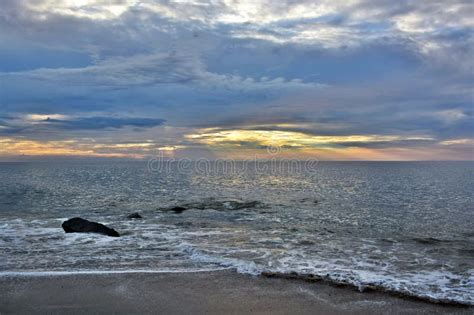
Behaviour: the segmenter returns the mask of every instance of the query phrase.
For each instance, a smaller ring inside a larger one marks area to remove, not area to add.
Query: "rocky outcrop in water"
[[[137,212],[134,212],[136,213],[133,213],[127,216],[128,219],[140,219],[144,218]]]
[[[186,210],[194,209],[199,210],[212,210],[223,211],[234,210],[255,209],[259,209],[266,208],[266,205],[258,201],[250,201],[228,200],[216,200],[211,198],[201,201],[184,203],[179,206],[174,206],[168,207],[158,208],[158,210],[163,211],[172,211],[176,213],[181,213]]]
[[[119,233],[113,229],[99,223],[90,221],[77,217],[63,222],[62,227],[66,233],[94,233],[101,234],[113,237],[120,237]]]

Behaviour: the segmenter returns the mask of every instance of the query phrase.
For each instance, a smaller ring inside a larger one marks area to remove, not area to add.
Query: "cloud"
[[[471,146],[471,150],[474,145],[474,139],[465,138],[463,139],[456,139],[441,141],[440,144],[449,146],[452,145],[467,145]]]
[[[6,73],[2,75],[6,77],[12,76],[21,77],[34,80],[43,80],[57,83],[66,81],[69,85],[126,87],[138,85],[143,85],[173,83],[185,83],[195,81],[203,78],[204,72],[201,65],[196,61],[188,57],[164,54],[146,56],[142,55],[129,58],[118,57],[103,61],[95,65],[82,68],[37,69],[29,71]]]
[[[111,128],[122,128],[127,126],[141,128],[148,128],[162,125],[166,121],[162,119],[142,118],[123,118],[101,117],[88,117],[86,118],[79,118],[68,120],[51,119],[49,118],[40,122],[41,125],[60,129],[75,130],[85,130],[98,129],[96,130]]]
[[[437,144],[454,139],[470,139],[474,130],[472,104],[474,25],[472,18],[474,7],[471,1],[367,1],[324,0],[320,1],[220,0],[215,1],[95,0],[3,0],[0,5],[0,39],[4,44],[0,57],[0,117],[0,134],[48,141],[77,140],[85,135],[108,143],[119,142],[128,135],[131,142],[158,137],[152,132],[167,132],[167,139],[158,145],[173,147],[184,143],[198,146],[182,136],[203,128],[279,132],[317,137],[348,137],[352,135],[371,135],[401,138],[383,141],[338,142],[340,146],[413,148],[417,145],[433,148],[437,145],[443,147],[444,157],[453,146]],[[131,121],[128,117],[146,117],[152,121]],[[28,120],[26,114],[42,115]],[[415,140],[419,135],[431,140]],[[166,127],[159,119],[166,119]]]
[[[419,51],[425,53],[445,45],[449,40],[441,41],[439,35],[449,30],[471,29],[474,25],[471,18],[474,10],[471,2],[462,0],[452,1],[425,1],[421,2],[405,1],[379,1],[375,2],[367,0],[356,1],[322,0],[317,2],[308,0],[292,1],[246,0],[236,1],[224,0],[209,2],[194,2],[139,0],[108,1],[94,0],[74,2],[64,0],[51,2],[47,0],[24,0],[20,1],[6,0],[2,4],[4,14],[0,14],[0,21],[7,30],[14,27],[25,35],[41,34],[43,36],[56,36],[74,45],[96,46],[99,50],[107,48],[95,43],[102,32],[112,33],[119,39],[135,42],[137,38],[150,38],[151,34],[161,37],[166,33],[173,35],[170,39],[187,31],[195,33],[206,30],[226,36],[252,38],[282,43],[289,42],[308,44],[319,44],[324,47],[340,47],[359,44],[384,38],[413,41],[418,47]],[[64,26],[72,32],[84,36],[67,39],[57,26]],[[124,47],[109,37],[100,37],[109,45]],[[140,47],[160,46],[141,42]],[[90,33],[88,37],[84,37],[85,33]],[[94,28],[86,27],[93,24]],[[98,27],[100,32],[94,32]]]
[[[456,109],[448,109],[446,110],[438,111],[434,113],[434,116],[438,118],[444,123],[450,125],[465,119],[469,117],[469,116],[465,114],[462,110]]]
[[[96,131],[118,129],[129,127],[135,128],[137,130],[142,130],[147,128],[151,128],[163,125],[165,121],[164,119],[128,117],[126,118],[102,117],[98,116],[94,117],[69,117],[64,115],[54,114],[48,115],[28,114],[23,117],[8,117],[0,126],[0,135],[21,136],[37,137],[41,135],[51,135],[51,132],[59,132],[90,131]]]
[[[366,146],[369,144],[379,145],[388,143],[393,146],[393,143],[400,143],[406,141],[431,141],[435,139],[423,135],[415,136],[358,134],[339,136],[324,136],[295,131],[269,130],[255,129],[250,130],[246,129],[222,130],[214,128],[199,130],[194,134],[189,134],[185,136],[188,140],[212,146],[230,146],[237,145],[240,147],[250,146],[257,147],[271,147],[302,148],[313,148],[345,146],[347,147],[356,146]]]
[[[118,57],[105,60],[95,65],[82,68],[39,69],[27,71],[0,73],[0,78],[53,82],[54,83],[67,82],[69,86],[94,87],[129,88],[135,86],[144,86],[162,84],[192,84],[206,86],[219,86],[224,88],[244,90],[281,88],[288,89],[302,87],[320,87],[324,86],[316,83],[306,83],[299,79],[287,79],[280,77],[273,78],[263,77],[257,80],[249,77],[242,77],[238,75],[232,75],[213,73],[207,71],[201,61],[191,56],[181,55],[172,53],[167,54],[141,55],[129,57]]]
[[[79,157],[132,158],[142,158],[155,156],[161,151],[171,154],[176,150],[182,148],[178,146],[167,146],[151,141],[139,141],[121,142],[97,141],[93,139],[61,140],[40,140],[9,138],[0,138],[0,158],[3,156],[21,157],[54,156]]]

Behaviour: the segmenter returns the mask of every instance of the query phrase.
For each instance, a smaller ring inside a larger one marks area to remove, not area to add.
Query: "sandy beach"
[[[34,276],[14,275],[0,277],[0,314],[58,314],[62,313],[75,314],[83,313],[94,314],[149,314],[153,313],[170,314],[238,314],[242,313],[263,314],[378,314],[382,313],[425,314],[472,314],[472,308],[442,305],[402,298],[379,292],[360,293],[353,289],[337,287],[324,283],[310,283],[298,280],[278,279],[247,276],[229,270],[225,271],[185,273],[140,273],[52,275]]]

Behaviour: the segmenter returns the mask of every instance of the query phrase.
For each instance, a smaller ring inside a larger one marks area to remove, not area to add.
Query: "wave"
[[[64,259],[51,259],[59,264],[46,262],[39,266],[31,255],[26,256],[26,251],[13,255],[3,270],[26,270],[17,272],[0,272],[0,276],[20,274],[27,275],[58,275],[79,273],[176,272],[191,272],[233,269],[242,274],[303,280],[312,282],[319,281],[356,288],[360,291],[380,291],[442,304],[473,305],[474,270],[468,266],[460,269],[446,269],[437,263],[429,272],[420,264],[411,269],[393,265],[385,266],[383,271],[379,264],[372,268],[364,265],[364,257],[335,255],[335,259],[330,258],[321,246],[321,253],[313,256],[305,250],[318,248],[319,240],[337,240],[338,234],[324,227],[318,229],[336,235],[321,239],[307,239],[309,234],[286,233],[282,239],[282,247],[276,246],[275,253],[268,249],[267,240],[273,238],[273,233],[252,234],[246,230],[222,230],[213,227],[201,229],[203,225],[200,221],[191,229],[187,229],[191,223],[181,217],[173,217],[168,222],[160,216],[158,220],[135,222],[119,219],[114,222],[129,232],[119,239],[107,238],[92,234],[64,234],[58,223],[66,218],[47,218],[43,220],[24,220],[20,219],[1,221],[0,246],[10,249],[20,248],[19,244],[24,244],[28,248],[30,240],[34,240],[35,249],[50,254],[52,248],[70,249]],[[259,201],[228,199],[204,199],[196,201],[178,202],[175,206],[185,206],[189,209],[226,211],[247,210],[246,215],[255,212],[267,211],[268,204]],[[432,238],[428,237],[414,238],[405,236],[401,239],[396,237],[383,239],[387,246],[402,246],[405,242],[411,246],[417,243],[430,250],[438,250],[439,245],[456,245],[457,238]],[[97,263],[106,263],[100,268],[120,271],[95,270],[92,263],[77,264],[76,258],[82,258],[84,251],[99,253]],[[257,236],[243,245],[234,241],[243,235]],[[465,256],[472,255],[472,247],[460,247],[458,251]],[[121,257],[118,262],[109,264],[107,257]],[[297,253],[290,251],[296,245],[305,249]],[[55,265],[56,271],[42,271]],[[85,270],[68,271],[79,266]],[[154,259],[160,262],[160,266],[150,262]],[[258,254],[246,254],[254,249]],[[130,251],[122,251],[126,246]],[[287,242],[290,236],[293,243]],[[36,272],[32,266],[39,267]],[[137,261],[137,253],[141,255]],[[285,228],[293,226],[286,224]]]
[[[264,277],[271,278],[289,279],[298,280],[309,282],[325,282],[333,285],[354,288],[361,292],[378,291],[402,297],[425,301],[438,304],[460,306],[474,306],[473,301],[468,301],[456,298],[450,298],[446,297],[434,296],[429,293],[414,292],[410,290],[401,288],[394,289],[390,284],[370,283],[366,283],[362,284],[354,279],[337,277],[335,278],[329,274],[323,275],[299,273],[295,272],[281,272],[263,271],[260,275]]]
[[[424,238],[413,238],[412,240],[416,242],[421,244],[432,245],[446,243],[450,243],[454,241],[448,240],[443,240],[432,237],[426,237]]]
[[[310,282],[324,282],[334,285],[348,287],[356,289],[361,292],[378,291],[402,297],[420,300],[438,304],[464,306],[474,306],[474,298],[467,293],[458,292],[454,295],[443,289],[443,283],[437,283],[442,288],[440,292],[436,292],[417,287],[421,283],[428,283],[431,285],[436,282],[436,279],[441,279],[450,278],[445,274],[442,275],[434,271],[425,273],[420,273],[410,281],[400,279],[395,276],[391,276],[359,270],[355,270],[343,272],[340,271],[307,273],[290,270],[286,270],[267,268],[252,261],[228,257],[221,257],[200,251],[189,244],[181,244],[180,246],[183,251],[190,255],[190,258],[198,262],[215,264],[225,268],[230,268],[235,270],[239,273],[255,276],[261,276],[271,278],[278,278],[300,280]],[[338,266],[328,266],[328,269],[336,270]]]

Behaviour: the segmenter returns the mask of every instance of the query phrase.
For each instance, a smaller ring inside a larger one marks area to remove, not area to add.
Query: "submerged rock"
[[[96,233],[105,235],[113,237],[120,237],[119,233],[113,229],[99,223],[90,221],[77,217],[63,222],[62,227],[66,233]]]
[[[165,207],[156,209],[158,210],[168,212],[174,212],[179,214],[190,208],[187,208],[179,206],[172,206],[170,207]]]
[[[170,211],[174,211],[176,213],[181,213],[186,210],[187,210],[186,208],[178,206],[177,206],[170,208]]]
[[[297,243],[300,245],[306,246],[315,245],[315,242],[308,240],[302,240]]]
[[[133,213],[127,216],[128,219],[140,219],[144,218],[137,212],[134,212],[136,213]]]
[[[210,210],[223,211],[234,210],[257,209],[264,209],[268,207],[260,201],[250,201],[228,200],[215,200],[214,198],[210,198],[200,201],[192,202],[188,202],[183,204],[179,206],[175,206],[160,208],[157,210],[164,211],[172,211],[176,213],[181,213],[186,210],[194,209],[199,210]]]
[[[301,202],[306,203],[310,203],[317,204],[320,202],[316,199],[312,198],[304,198],[300,200]]]

